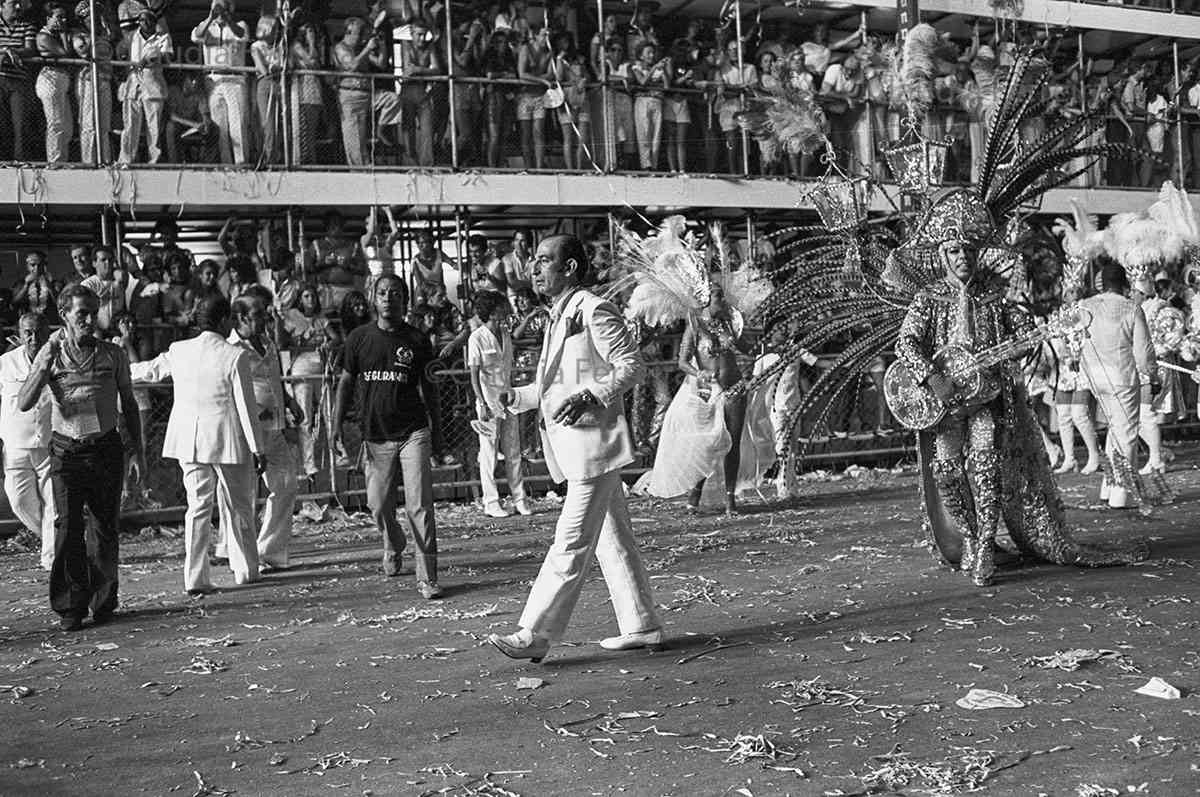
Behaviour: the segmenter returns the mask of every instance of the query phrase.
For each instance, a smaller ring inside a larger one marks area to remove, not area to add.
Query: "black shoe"
[[[275,573],[285,572],[292,569],[292,566],[283,566],[268,564],[262,564],[260,567],[260,574],[265,575]]]
[[[209,558],[210,566],[225,566],[229,565],[229,561],[228,557],[221,557],[214,555]]]
[[[92,625],[99,626],[107,624],[111,622],[115,619],[116,615],[115,611],[111,610],[102,611],[93,613]]]
[[[60,629],[67,632],[73,632],[80,631],[83,627],[82,616],[71,614],[60,616],[59,625]]]

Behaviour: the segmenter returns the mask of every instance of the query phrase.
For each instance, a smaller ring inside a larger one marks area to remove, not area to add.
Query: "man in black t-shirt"
[[[428,338],[403,320],[408,297],[405,283],[399,276],[384,274],[374,285],[372,297],[377,321],[357,327],[345,338],[343,371],[338,386],[334,419],[334,437],[343,442],[342,428],[351,397],[355,394],[363,439],[364,470],[369,508],[383,537],[383,569],[386,576],[396,576],[413,572],[402,566],[401,555],[407,540],[396,519],[397,478],[402,475],[405,494],[405,512],[417,551],[416,570],[419,591],[427,600],[443,596],[437,580],[437,551],[430,458],[431,446],[429,420],[424,398],[427,388],[426,367],[434,357]]]

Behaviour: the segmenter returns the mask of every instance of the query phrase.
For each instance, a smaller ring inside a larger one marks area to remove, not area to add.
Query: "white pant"
[[[163,115],[164,103],[163,99],[153,99],[142,97],[127,97],[123,104],[123,127],[120,139],[120,163],[133,163],[136,159],[144,123],[146,134],[148,163],[158,163],[162,155]]]
[[[248,163],[247,138],[248,102],[246,83],[241,78],[233,79],[226,78],[216,79],[211,78],[207,81],[209,94],[208,98],[211,117],[219,132],[219,144],[222,162],[243,165]]]
[[[267,467],[262,477],[268,491],[258,536],[257,547],[258,555],[262,563],[278,567],[287,567],[289,563],[288,548],[292,533],[293,517],[298,489],[298,464],[295,446],[286,440],[282,430],[265,430]]]
[[[1093,392],[1107,419],[1108,426],[1105,449],[1111,463],[1114,453],[1123,456],[1128,463],[1130,473],[1136,473],[1138,469],[1137,454],[1137,441],[1139,432],[1140,390],[1139,386],[1115,387],[1107,389],[1098,389],[1093,384]],[[1134,485],[1125,483],[1118,477],[1112,489],[1118,493],[1114,496],[1110,491],[1110,503],[1117,505],[1125,499],[1125,491],[1132,489]]]
[[[54,558],[56,517],[53,487],[51,479],[51,458],[47,448],[19,449],[5,447],[3,452],[4,480],[5,493],[15,516],[30,531],[42,537],[41,562],[43,569],[49,570]]]
[[[634,100],[634,120],[641,170],[653,170],[657,168],[661,142],[662,112],[662,98],[639,94]]]
[[[257,578],[259,570],[254,530],[254,502],[257,482],[253,463],[229,464],[187,463],[180,462],[188,504],[185,516],[185,556],[184,575],[185,591],[212,587],[209,569],[209,546],[212,535],[212,514],[219,496],[221,503],[221,523],[230,529],[228,553],[231,568],[235,576],[245,579]]]
[[[495,438],[478,434],[479,446],[478,463],[480,471],[481,489],[485,508],[492,507],[499,507],[500,501],[495,476],[498,449],[504,454],[509,488],[514,501],[520,502],[527,499],[523,484],[521,449],[519,433],[519,416],[494,416],[497,426],[497,434]]]
[[[39,72],[35,82],[35,93],[42,102],[46,123],[46,161],[52,163],[63,162],[69,159],[69,146],[74,133],[74,120],[71,102],[72,81],[69,73],[61,67],[44,67]]]
[[[554,642],[561,638],[580,595],[587,573],[595,555],[608,588],[620,633],[625,634],[658,629],[661,624],[654,607],[648,579],[638,551],[618,469],[596,478],[570,482],[552,543],[532,588],[520,620],[520,627]]]

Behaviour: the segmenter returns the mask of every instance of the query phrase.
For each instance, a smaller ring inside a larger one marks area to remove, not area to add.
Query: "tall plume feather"
[[[905,36],[902,59],[901,74],[901,83],[905,105],[909,118],[918,124],[923,122],[926,114],[933,104],[934,94],[933,83],[936,71],[935,52],[940,42],[937,32],[931,25],[922,23],[912,28]]]

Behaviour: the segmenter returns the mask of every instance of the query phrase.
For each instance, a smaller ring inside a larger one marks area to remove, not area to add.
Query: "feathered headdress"
[[[1177,261],[1182,257],[1184,240],[1166,225],[1153,218],[1146,212],[1114,214],[1104,232],[1104,243],[1106,252],[1125,269],[1131,283],[1146,282],[1154,270]]]
[[[643,237],[622,226],[617,235],[618,258],[629,273],[609,287],[606,296],[615,296],[633,286],[633,291],[627,303],[627,314],[651,325],[668,325],[689,317],[708,304],[710,297],[710,286],[704,251],[687,231],[685,217],[676,215],[666,218],[657,230]]]

